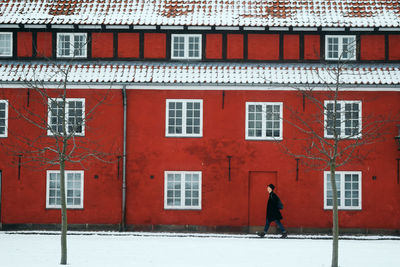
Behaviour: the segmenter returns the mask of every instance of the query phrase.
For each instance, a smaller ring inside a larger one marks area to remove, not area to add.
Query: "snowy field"
[[[252,267],[264,266],[313,267],[330,266],[331,254],[331,241],[328,237],[304,236],[291,236],[287,239],[280,239],[275,236],[267,236],[267,238],[254,238],[250,235],[227,235],[143,233],[87,233],[71,232],[68,237],[68,267],[99,267],[103,266],[118,267],[127,267],[131,266],[144,267]],[[8,232],[0,232],[0,267],[46,267],[59,266],[60,254],[60,236],[54,232],[26,232],[22,233]],[[400,237],[362,237],[355,240],[350,237],[339,241],[340,252],[339,261],[341,267],[400,267]]]

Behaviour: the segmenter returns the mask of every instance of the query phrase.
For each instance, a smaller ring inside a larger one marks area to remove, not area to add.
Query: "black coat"
[[[278,204],[280,201],[279,197],[273,192],[271,192],[269,196],[268,201],[266,213],[266,219],[270,220],[268,221],[280,220],[283,218],[278,207]]]

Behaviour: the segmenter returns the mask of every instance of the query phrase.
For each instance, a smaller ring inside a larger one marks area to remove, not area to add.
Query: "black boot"
[[[283,231],[285,232],[282,232],[281,238],[287,238],[287,231]]]
[[[256,232],[256,234],[260,237],[264,237],[266,233],[264,232]]]

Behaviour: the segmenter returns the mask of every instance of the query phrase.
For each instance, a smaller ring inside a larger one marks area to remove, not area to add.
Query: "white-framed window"
[[[356,60],[356,36],[343,36],[331,35],[327,35],[325,41],[325,52],[326,50],[325,58],[328,60]]]
[[[8,101],[6,100],[0,100],[0,137],[7,137],[8,135]]]
[[[200,34],[172,34],[171,39],[171,59],[201,59],[202,42]]]
[[[325,101],[324,124],[324,132],[326,138],[334,138],[335,134],[341,138],[361,138],[362,120],[362,101],[336,101],[336,110],[334,101]]]
[[[246,102],[246,140],[282,140],[282,130],[283,102]]]
[[[50,98],[48,101],[48,135],[55,135],[63,132],[63,128],[62,121],[63,117],[65,118],[67,134],[72,134],[78,136],[84,136],[85,132],[85,124],[84,120],[85,112],[85,99],[77,98],[67,98],[64,102],[62,98]],[[63,114],[64,106],[66,102],[65,114]]]
[[[57,57],[74,58],[87,58],[87,33],[57,33]]]
[[[164,209],[192,209],[201,210],[201,197],[202,173],[199,171],[165,171],[165,178],[164,205]]]
[[[166,99],[166,136],[171,137],[202,137],[203,119],[203,100],[181,99]]]
[[[83,208],[83,197],[84,171],[65,171],[65,182],[66,200],[67,208],[74,209]],[[46,208],[61,208],[61,202],[60,179],[60,171],[56,170],[47,170],[46,201]]]
[[[361,210],[361,198],[362,194],[361,189],[362,177],[361,172],[357,171],[336,171],[335,175],[338,197],[338,208],[340,209]],[[333,198],[332,185],[330,180],[330,176],[331,176],[329,171],[324,171],[324,209],[333,209]]]
[[[13,52],[12,37],[12,33],[8,32],[0,32],[0,57],[12,57]]]

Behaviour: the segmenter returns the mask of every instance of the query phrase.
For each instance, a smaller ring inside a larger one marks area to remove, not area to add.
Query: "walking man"
[[[280,221],[283,218],[280,211],[283,207],[283,205],[278,196],[274,192],[275,187],[273,184],[269,184],[267,188],[269,195],[267,207],[266,212],[266,221],[265,225],[264,230],[263,232],[257,232],[257,236],[264,237],[268,230],[271,223],[275,222],[282,234],[281,238],[286,238],[287,236],[287,232],[284,227]]]

